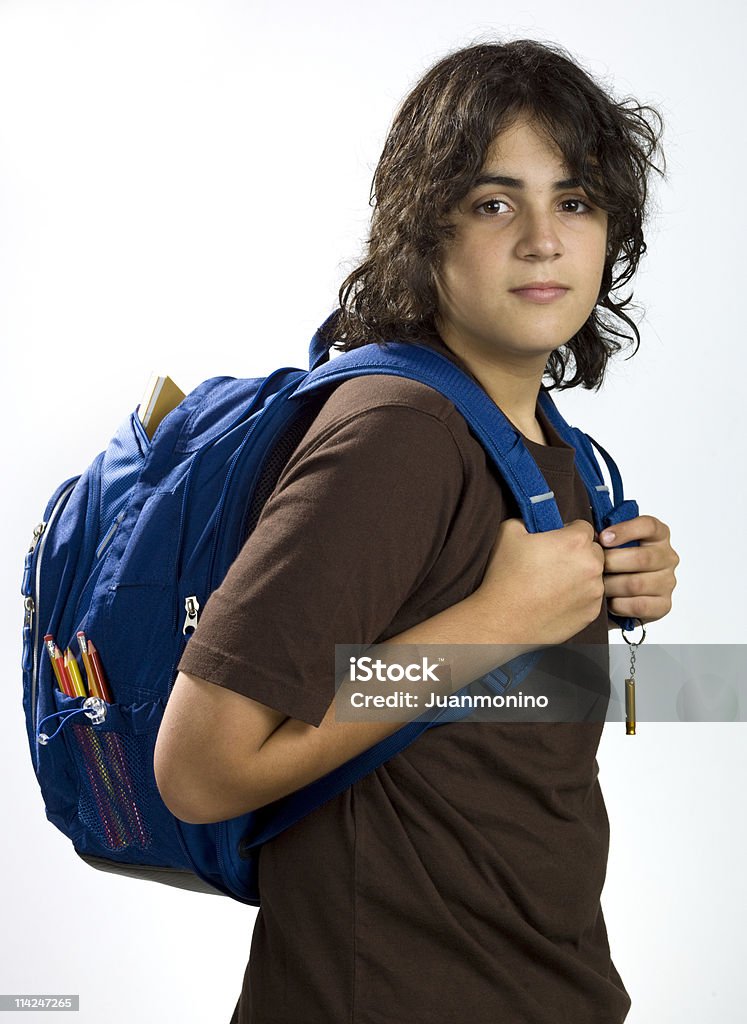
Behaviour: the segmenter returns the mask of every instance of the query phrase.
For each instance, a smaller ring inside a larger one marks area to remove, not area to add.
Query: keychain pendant
[[[641,625],[642,633],[641,639],[637,642],[628,641],[623,629],[623,637],[629,645],[631,649],[631,658],[630,673],[629,677],[625,679],[625,702],[626,724],[626,735],[636,735],[635,683],[635,661],[636,649],[645,639],[645,630],[643,623],[640,619],[635,619]]]
[[[635,735],[636,728],[635,711],[635,678],[632,676],[625,680],[625,696],[626,718],[626,735]]]

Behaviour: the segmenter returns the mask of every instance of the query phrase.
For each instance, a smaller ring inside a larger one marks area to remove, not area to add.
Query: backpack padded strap
[[[384,345],[371,344],[343,353],[310,373],[294,394],[299,396],[352,377],[370,373],[386,373],[415,379],[441,392],[455,405],[485,448],[515,497],[527,530],[534,532],[561,528],[563,524],[554,496],[523,442],[520,434],[486,393],[446,357],[426,346],[415,343],[388,342]],[[582,431],[567,424],[547,391],[540,391],[538,400],[560,438],[575,449],[576,464],[589,496],[595,528],[599,533],[606,527],[639,515],[636,501],[624,501],[621,476],[613,459],[599,444]],[[597,447],[607,463],[613,485],[614,505],[596,459],[592,445]],[[635,629],[635,619],[609,615],[625,631]],[[317,354],[329,351],[316,333],[312,346]],[[633,541],[624,546],[637,546],[637,542]]]
[[[412,343],[390,342],[385,346],[369,345],[344,353],[310,373],[292,397],[301,397],[351,378],[368,374],[389,374],[413,379],[433,388],[449,399],[461,413],[496,465],[515,497],[527,529],[532,532],[561,528],[563,524],[553,493],[525,446],[519,433],[485,392],[448,359],[427,347]]]

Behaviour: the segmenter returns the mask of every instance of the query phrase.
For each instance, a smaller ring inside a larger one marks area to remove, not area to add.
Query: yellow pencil
[[[65,654],[64,665],[68,672],[72,681],[76,696],[88,697],[88,695],[76,660],[69,647]]]

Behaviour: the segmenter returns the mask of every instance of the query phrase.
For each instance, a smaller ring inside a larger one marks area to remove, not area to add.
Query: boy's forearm
[[[245,777],[237,777],[221,792],[226,817],[233,817],[276,800],[316,780],[393,733],[422,712],[420,707],[403,708],[397,720],[338,722],[335,715],[336,705],[334,700],[318,728],[294,719],[288,719],[271,734],[247,765]],[[459,603],[387,641],[387,646],[445,644],[455,646],[449,658],[450,678],[428,684],[428,693],[446,695],[460,689],[488,672],[522,654],[546,645],[534,644],[500,644],[493,614],[473,595]],[[391,683],[392,692],[401,687],[401,683]]]

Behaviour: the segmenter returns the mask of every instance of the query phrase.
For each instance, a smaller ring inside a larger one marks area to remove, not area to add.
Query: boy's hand
[[[672,606],[672,593],[677,582],[674,571],[681,560],[670,544],[670,532],[668,526],[653,516],[642,515],[610,527],[595,538],[604,550],[604,583],[608,612],[623,617],[637,618],[645,624],[660,619],[670,611]],[[632,540],[639,540],[639,547],[616,549],[622,545]],[[616,536],[610,542],[605,539],[610,532]]]
[[[482,582],[473,595],[473,601],[481,611],[480,618],[491,625],[500,639],[485,642],[539,645],[555,645],[565,643],[597,618],[604,606],[605,593],[604,580],[605,552],[595,540],[594,527],[587,520],[575,520],[558,529],[529,533],[521,518],[509,518],[500,523]]]

